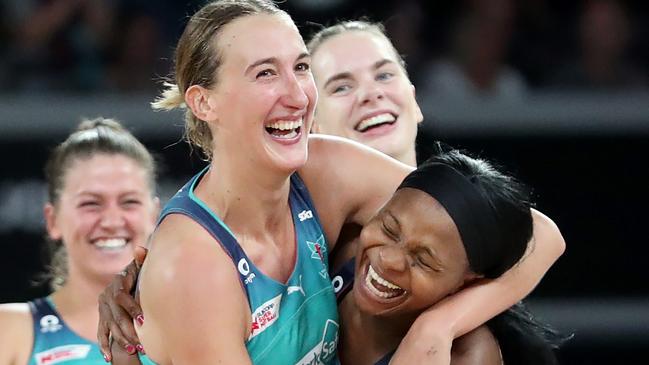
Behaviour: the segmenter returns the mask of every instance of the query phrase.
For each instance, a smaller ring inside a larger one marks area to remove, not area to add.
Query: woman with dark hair
[[[114,276],[132,259],[134,247],[144,245],[152,230],[160,207],[155,192],[155,165],[152,157],[145,147],[116,121],[101,118],[82,122],[77,129],[51,153],[45,169],[48,191],[48,200],[44,208],[47,233],[54,246],[54,257],[51,282],[53,294],[26,303],[6,304],[0,305],[0,365],[37,365],[55,363],[96,365],[105,363],[95,339],[98,317],[96,309],[97,297]]]
[[[410,168],[362,145],[338,138],[309,135],[317,96],[310,68],[310,56],[291,18],[268,1],[258,0],[225,1],[211,1],[190,18],[176,49],[175,83],[170,83],[155,106],[168,109],[186,107],[186,136],[210,161],[209,167],[192,178],[165,209],[152,239],[149,255],[140,275],[140,296],[144,319],[137,329],[148,355],[160,363],[301,363],[334,361],[338,323],[335,298],[328,276],[328,256],[342,236],[363,226],[382,206]],[[450,305],[424,315],[412,335],[426,337],[426,341],[403,340],[402,346],[410,347],[409,356],[444,362],[452,338],[464,334],[526,295],[563,250],[563,240],[553,222],[534,210],[536,248],[517,268],[497,282],[469,288],[449,300]],[[106,349],[108,328],[118,333],[120,326],[108,325],[106,316],[99,325],[100,344]],[[399,112],[416,115],[415,105],[400,106]],[[417,347],[423,343],[439,345],[438,353]],[[477,309],[475,302],[487,301]]]

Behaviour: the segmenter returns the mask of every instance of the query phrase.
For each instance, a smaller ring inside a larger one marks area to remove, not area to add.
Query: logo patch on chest
[[[90,345],[85,345],[80,344],[76,345],[69,345],[56,347],[49,350],[37,353],[34,355],[37,365],[48,365],[60,363],[71,360],[85,359],[90,351],[91,347]]]
[[[264,303],[255,310],[252,315],[252,324],[249,339],[250,340],[264,331],[272,325],[279,317],[280,302],[282,298],[282,293]]]

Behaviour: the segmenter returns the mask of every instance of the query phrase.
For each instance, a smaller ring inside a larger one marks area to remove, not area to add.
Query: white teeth
[[[382,285],[386,286],[390,289],[400,289],[402,288],[398,286],[390,282],[389,282],[378,275],[372,267],[373,266],[369,265],[368,272],[369,276],[371,276],[371,278],[375,280]]]
[[[300,119],[299,120],[291,121],[280,121],[267,125],[267,128],[268,127],[279,130],[294,130],[302,126],[303,121],[304,120]]]
[[[94,245],[101,248],[111,249],[115,249],[119,248],[124,247],[127,243],[126,239],[122,238],[113,238],[109,239],[101,240],[94,241]]]
[[[394,122],[395,118],[391,113],[385,113],[369,118],[363,120],[357,125],[356,130],[363,131],[373,126],[383,123],[390,122]]]
[[[373,279],[382,285],[394,290],[403,290],[398,286],[389,282],[378,275],[370,265],[368,268],[368,273],[365,280],[366,286],[373,294],[379,297],[384,298],[392,298],[400,295],[400,292],[386,292],[376,288],[372,282]]]

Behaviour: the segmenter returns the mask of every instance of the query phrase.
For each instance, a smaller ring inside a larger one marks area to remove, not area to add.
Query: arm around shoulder
[[[139,333],[146,351],[154,360],[161,359],[160,363],[183,364],[209,364],[222,363],[251,364],[245,346],[249,317],[246,299],[235,268],[229,257],[203,228],[186,217],[177,215],[167,217],[154,236],[151,249],[141,273],[140,299],[146,320]]]
[[[434,346],[444,351],[450,349],[450,341],[476,328],[522,299],[531,292],[554,262],[561,256],[565,249],[565,242],[556,224],[546,216],[536,210],[532,210],[533,222],[533,237],[524,258],[510,270],[497,279],[483,281],[444,299],[418,317],[399,347],[398,352],[404,359],[408,356],[422,356]],[[447,364],[444,360],[438,364]]]

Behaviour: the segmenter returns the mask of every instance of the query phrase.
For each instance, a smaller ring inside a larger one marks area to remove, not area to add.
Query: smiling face
[[[386,37],[368,31],[354,30],[338,34],[324,41],[313,54],[313,70],[319,94],[319,99],[316,116],[316,131],[320,133],[342,136],[370,146],[406,163],[415,164],[414,146],[418,123],[422,121],[423,117],[415,98],[414,89],[404,70],[400,65],[394,50]]]
[[[97,154],[90,158],[74,160],[64,175],[62,191],[56,205],[46,204],[45,211],[48,234],[54,240],[61,240],[67,252],[68,260],[69,276],[80,275],[108,281],[132,260],[133,249],[135,245],[144,246],[149,236],[153,231],[158,208],[157,199],[152,196],[146,171],[131,158],[117,154]]]
[[[362,230],[356,258],[355,282],[353,290],[356,303],[361,311],[373,315],[384,316],[403,315],[407,316],[416,315],[433,304],[462,287],[465,282],[476,277],[470,272],[468,260],[457,227],[444,208],[431,196],[419,190],[408,188],[398,189],[393,197],[369,223]]]
[[[210,122],[214,127],[214,155],[216,160],[225,155],[241,159],[247,164],[251,162],[257,166],[271,166],[284,171],[296,170],[306,162],[307,152],[307,136],[312,124],[314,107],[317,100],[317,94],[310,68],[310,59],[303,41],[295,25],[288,16],[281,14],[260,14],[241,17],[224,26],[216,42],[223,62],[218,72],[216,85],[209,92],[208,104],[214,111],[214,118]]]

